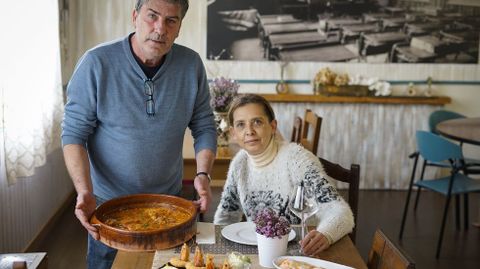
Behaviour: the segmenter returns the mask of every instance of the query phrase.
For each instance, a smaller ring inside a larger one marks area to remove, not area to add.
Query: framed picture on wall
[[[371,63],[479,63],[480,6],[473,0],[365,0],[245,0],[241,1],[229,0],[212,0],[207,2],[207,58],[211,60],[266,61],[301,61]]]

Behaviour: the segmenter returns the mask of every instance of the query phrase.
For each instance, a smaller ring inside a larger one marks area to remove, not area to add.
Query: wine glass
[[[290,211],[298,217],[301,221],[301,237],[302,241],[305,237],[306,227],[306,220],[310,217],[314,215],[318,210],[318,205],[314,196],[308,194],[313,192],[308,192],[305,188],[303,180],[301,183],[294,188],[294,191],[288,205]],[[300,249],[298,254],[302,254],[301,249]]]

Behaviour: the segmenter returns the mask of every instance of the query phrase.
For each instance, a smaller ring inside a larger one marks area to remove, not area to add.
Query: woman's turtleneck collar
[[[272,162],[276,156],[278,152],[278,143],[275,138],[275,135],[272,135],[272,136],[267,147],[266,148],[263,152],[256,155],[252,155],[247,153],[251,160],[254,166],[258,168],[266,166]]]

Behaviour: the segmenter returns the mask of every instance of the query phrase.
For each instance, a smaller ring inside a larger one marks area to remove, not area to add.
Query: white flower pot
[[[268,238],[263,235],[256,233],[259,259],[259,264],[263,267],[274,268],[272,261],[277,257],[285,255],[287,251],[288,239],[288,234],[279,239],[278,237],[272,238]]]

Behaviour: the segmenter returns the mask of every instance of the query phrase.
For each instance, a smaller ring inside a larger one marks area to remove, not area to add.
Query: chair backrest
[[[348,183],[348,203],[353,212],[355,223],[356,223],[358,211],[358,202],[359,186],[360,166],[357,164],[352,164],[349,170],[344,168],[338,164],[336,164],[322,158],[319,159],[327,175],[336,180],[343,182]],[[350,234],[351,239],[355,244],[356,230],[356,224]]]
[[[430,114],[428,122],[429,122],[429,127],[431,132],[438,134],[436,130],[436,125],[442,122],[447,120],[461,118],[465,118],[465,116],[461,114],[452,111],[444,110],[439,110],[435,111]]]
[[[415,264],[411,258],[406,254],[398,247],[379,229],[377,229],[374,235],[371,248],[368,255],[367,266],[370,269],[415,269]]]
[[[309,150],[315,155],[317,154],[318,145],[319,141],[322,118],[314,113],[309,109],[306,110],[302,128],[300,144],[304,147]],[[312,130],[313,134],[309,138],[309,130]]]
[[[424,131],[416,131],[417,148],[420,154],[424,159],[428,161],[439,162],[447,160],[458,160],[463,159],[463,155],[462,150],[460,146],[436,134],[430,132]]]
[[[292,142],[296,143],[300,143],[301,138],[302,122],[302,118],[298,116],[296,116],[294,120],[292,132],[291,141]]]

